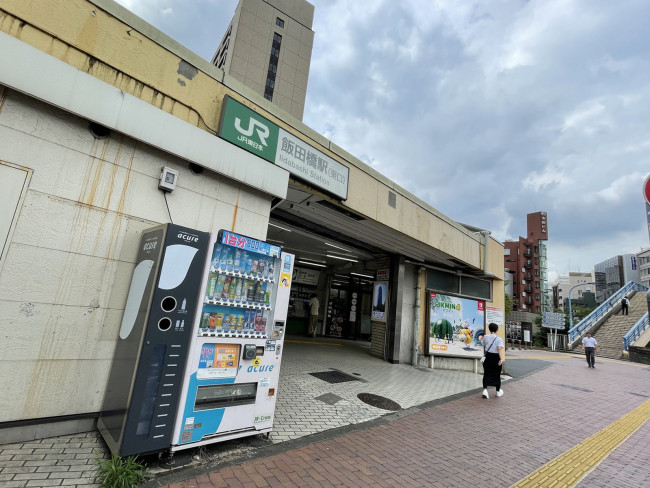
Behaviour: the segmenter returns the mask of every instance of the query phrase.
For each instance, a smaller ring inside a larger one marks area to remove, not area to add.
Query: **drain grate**
[[[322,372],[308,373],[315,377],[325,381],[329,383],[340,383],[352,381],[358,381],[358,379],[353,376],[337,371],[326,371]]]
[[[395,411],[401,410],[401,406],[397,403],[387,398],[378,395],[367,393],[361,393],[356,396],[363,402],[374,407],[379,408],[384,410]]]
[[[327,393],[315,398],[315,400],[318,400],[329,405],[333,405],[337,403],[339,401],[343,399],[343,398],[339,396],[332,393]]]

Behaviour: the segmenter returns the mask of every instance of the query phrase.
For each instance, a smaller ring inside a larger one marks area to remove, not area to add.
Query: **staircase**
[[[637,292],[630,298],[629,315],[620,315],[620,304],[614,309],[616,313],[610,317],[592,334],[597,339],[599,346],[598,354],[605,357],[616,358],[622,358],[624,349],[623,341],[623,337],[647,311],[647,307],[646,294],[642,292]]]

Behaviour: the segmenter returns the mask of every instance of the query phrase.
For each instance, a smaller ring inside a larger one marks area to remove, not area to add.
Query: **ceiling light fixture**
[[[321,267],[326,267],[326,265],[324,264],[300,260],[297,260],[297,263],[314,266]]]
[[[352,275],[374,279],[374,276],[372,275],[363,274],[359,273],[351,272],[350,274]]]
[[[332,247],[348,252],[354,252],[350,250],[333,244],[326,242],[323,243],[326,245]]]
[[[333,258],[348,261],[354,262],[358,262],[358,260],[344,257],[333,255],[327,254],[326,256],[330,258]]]
[[[268,225],[271,226],[275,227],[282,230],[289,232],[293,232],[291,230],[269,222]]]

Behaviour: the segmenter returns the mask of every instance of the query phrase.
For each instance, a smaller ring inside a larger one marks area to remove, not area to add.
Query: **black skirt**
[[[483,364],[484,374],[484,386],[492,386],[499,387],[501,382],[500,376],[501,374],[502,366],[498,364],[500,360],[500,357],[498,353],[487,352],[485,355],[486,358]]]

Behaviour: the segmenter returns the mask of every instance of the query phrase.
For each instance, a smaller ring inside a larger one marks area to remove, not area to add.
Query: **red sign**
[[[645,199],[648,204],[650,204],[650,174],[646,179],[643,186],[643,191]]]

